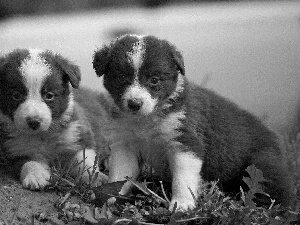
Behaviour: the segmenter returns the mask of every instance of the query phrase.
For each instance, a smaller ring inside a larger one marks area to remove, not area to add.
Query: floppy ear
[[[182,54],[177,50],[175,46],[172,46],[172,48],[173,58],[178,68],[178,69],[182,75],[186,75],[185,74],[184,60]]]
[[[100,77],[105,74],[109,60],[110,56],[110,47],[109,47],[105,45],[100,49],[96,51],[95,51],[93,59],[93,67],[97,75]]]
[[[65,74],[70,82],[73,88],[78,88],[81,80],[81,74],[80,70],[78,66],[70,62],[66,59],[60,55],[56,54],[58,55],[55,55],[55,60],[58,65],[62,70]]]

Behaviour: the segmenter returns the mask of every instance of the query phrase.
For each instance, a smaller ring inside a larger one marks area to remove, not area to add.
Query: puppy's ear
[[[93,62],[93,67],[97,75],[100,77],[105,74],[109,60],[110,56],[110,47],[105,45],[105,46],[98,50],[94,53]]]
[[[64,72],[73,88],[78,88],[81,80],[81,73],[79,67],[70,62],[66,59],[60,55],[56,54],[58,55],[55,55],[55,60],[58,65],[62,70]]]
[[[177,50],[175,46],[172,47],[173,58],[178,68],[178,69],[182,75],[185,75],[185,73],[184,60],[182,54]]]

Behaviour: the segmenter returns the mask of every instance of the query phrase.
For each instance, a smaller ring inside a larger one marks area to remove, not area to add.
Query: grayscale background
[[[95,89],[103,90],[101,79],[96,77],[92,67],[92,57],[95,50],[120,35],[127,33],[150,34],[167,39],[176,45],[184,56],[186,68],[186,76],[195,82],[213,90],[232,100],[242,107],[252,112],[261,118],[272,128],[281,132],[298,132],[300,125],[300,22],[300,1],[194,1],[166,0],[162,1],[148,0],[67,0],[63,1],[53,0],[0,0],[0,51],[2,55],[15,48],[36,48],[49,49],[62,54],[81,67],[83,80],[82,85]]]

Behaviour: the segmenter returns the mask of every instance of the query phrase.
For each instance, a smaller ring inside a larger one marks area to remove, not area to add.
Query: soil
[[[4,168],[0,166],[0,225],[7,225],[32,224],[36,225],[41,224],[65,224],[63,221],[58,219],[58,210],[55,206],[55,202],[57,202],[60,198],[59,194],[54,191],[32,191],[24,189],[18,179],[16,178]],[[80,201],[72,197],[71,201]],[[79,224],[78,222],[76,223],[67,223],[70,224]],[[45,217],[45,219],[41,218]]]

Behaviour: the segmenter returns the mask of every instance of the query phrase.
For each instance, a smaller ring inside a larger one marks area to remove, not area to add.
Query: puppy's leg
[[[286,165],[284,164],[281,156],[273,152],[272,149],[266,149],[256,154],[253,163],[258,169],[262,170],[264,177],[269,181],[264,183],[265,191],[270,194],[271,198],[275,198],[276,202],[274,203],[279,203],[284,206],[295,206],[296,202],[295,200],[296,198],[295,194],[293,193],[293,189],[294,185]]]
[[[127,146],[121,143],[117,143],[110,146],[111,150],[111,153],[109,161],[109,177],[108,181],[109,183],[119,181],[124,181],[126,176],[133,178],[131,179],[136,179],[139,173],[139,168],[138,159],[136,155],[133,151],[127,150],[131,148],[127,148]],[[127,194],[131,186],[131,182],[127,181],[124,185],[121,191],[120,192],[121,196]]]
[[[177,206],[176,210],[185,211],[189,209],[193,209],[195,206],[195,201],[193,195],[197,198],[202,181],[201,178],[200,173],[203,163],[201,159],[197,157],[191,152],[173,152],[169,154],[169,160],[172,178],[172,197],[171,202],[169,208],[172,212],[176,202]]]
[[[82,175],[83,181],[86,183],[90,183],[93,178],[88,174],[91,174],[95,166],[95,172],[99,173],[95,184],[97,186],[107,183],[107,179],[108,179],[106,175],[99,171],[98,162],[95,162],[96,156],[96,154],[94,150],[92,149],[86,149],[78,152],[75,157],[75,161],[79,162],[77,163],[82,162],[76,166],[73,170],[74,175],[76,175],[76,172],[80,171],[85,170]]]
[[[50,173],[50,169],[47,163],[40,161],[28,161],[22,166],[20,176],[21,182],[23,186],[24,187],[28,189],[35,190],[42,189],[49,184],[49,180],[51,175]]]

